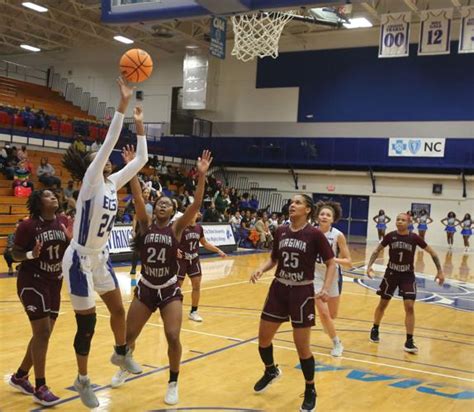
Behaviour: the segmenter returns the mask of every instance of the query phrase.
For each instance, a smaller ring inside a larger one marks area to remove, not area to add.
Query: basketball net
[[[278,46],[281,35],[285,25],[298,12],[294,11],[270,11],[268,12],[260,12],[251,14],[232,16],[233,29],[234,33],[234,46],[231,54],[241,61],[247,62],[257,57],[267,57],[278,58]]]

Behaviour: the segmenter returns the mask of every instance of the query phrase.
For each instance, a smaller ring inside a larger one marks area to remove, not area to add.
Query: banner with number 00
[[[381,29],[379,47],[379,58],[404,57],[409,56],[409,38],[410,32],[411,12],[405,13],[383,14],[381,20]]]
[[[421,20],[419,44],[418,51],[418,55],[431,55],[450,54],[451,22],[453,15],[453,8],[448,9],[441,9],[421,11],[420,20]]]
[[[461,8],[461,20],[459,42],[459,53],[474,53],[474,6]]]

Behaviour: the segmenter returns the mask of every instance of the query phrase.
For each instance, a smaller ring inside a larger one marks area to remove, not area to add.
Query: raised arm
[[[131,162],[127,163],[120,171],[109,176],[109,179],[114,182],[117,190],[118,190],[122,187],[136,175],[145,165],[148,159],[147,144],[143,122],[143,112],[142,108],[138,106],[134,108],[134,116],[137,134],[137,148],[136,155]]]
[[[345,236],[341,234],[338,238],[337,240],[338,246],[340,252],[338,257],[334,259],[336,263],[347,268],[351,268],[352,266],[352,261],[350,252],[347,243]]]
[[[373,271],[372,266],[377,258],[379,254],[384,248],[384,247],[386,247],[381,244],[380,243],[372,254],[369,261],[367,268],[367,274],[369,278],[372,278],[373,276]]]
[[[189,205],[183,215],[173,223],[173,231],[177,240],[180,241],[182,233],[186,227],[190,224],[195,215],[199,210],[203,199],[207,172],[213,159],[210,151],[204,150],[201,157],[198,158],[197,165],[198,175],[199,175],[197,187],[195,192],[194,201],[191,205]]]
[[[148,228],[149,224],[149,218],[146,212],[145,203],[142,195],[142,191],[140,183],[137,176],[135,176],[130,180],[130,185],[132,192],[135,208],[135,216],[137,220],[138,224],[138,229],[143,233]]]
[[[133,88],[127,85],[123,78],[119,77],[117,80],[120,90],[121,97],[118,109],[115,113],[103,144],[97,153],[92,162],[89,166],[84,176],[83,183],[92,186],[99,184],[103,179],[103,170],[119,138],[123,123],[124,115],[128,106],[128,104],[133,94]]]

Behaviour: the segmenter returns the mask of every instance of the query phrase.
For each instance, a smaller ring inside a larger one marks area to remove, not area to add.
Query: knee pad
[[[74,347],[75,351],[78,355],[85,356],[89,354],[91,343],[92,338],[94,334],[96,322],[96,313],[86,315],[76,314],[77,331],[75,336],[74,343]]]

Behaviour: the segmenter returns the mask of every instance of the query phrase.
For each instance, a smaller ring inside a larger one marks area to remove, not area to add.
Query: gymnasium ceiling
[[[185,46],[194,45],[208,47],[209,17],[192,20],[149,22],[119,25],[105,25],[100,22],[101,8],[99,0],[38,0],[37,3],[50,9],[45,13],[39,13],[21,6],[22,0],[0,0],[0,56],[5,57],[25,54],[24,50],[19,48],[19,44],[27,44],[41,48],[45,52],[69,49],[82,46],[113,47],[124,46],[114,40],[113,36],[121,34],[134,40],[137,47],[168,55],[181,53]],[[378,31],[381,14],[389,12],[413,11],[412,19],[416,22],[420,10],[448,7],[457,7],[474,4],[473,0],[353,0],[353,17],[367,17]],[[300,36],[316,36],[321,33],[336,29],[303,22],[291,21],[285,28],[283,35],[297,39]],[[233,37],[232,29],[228,29],[228,39]],[[459,13],[455,13],[455,19],[459,19]],[[341,5],[346,1],[341,0]]]

